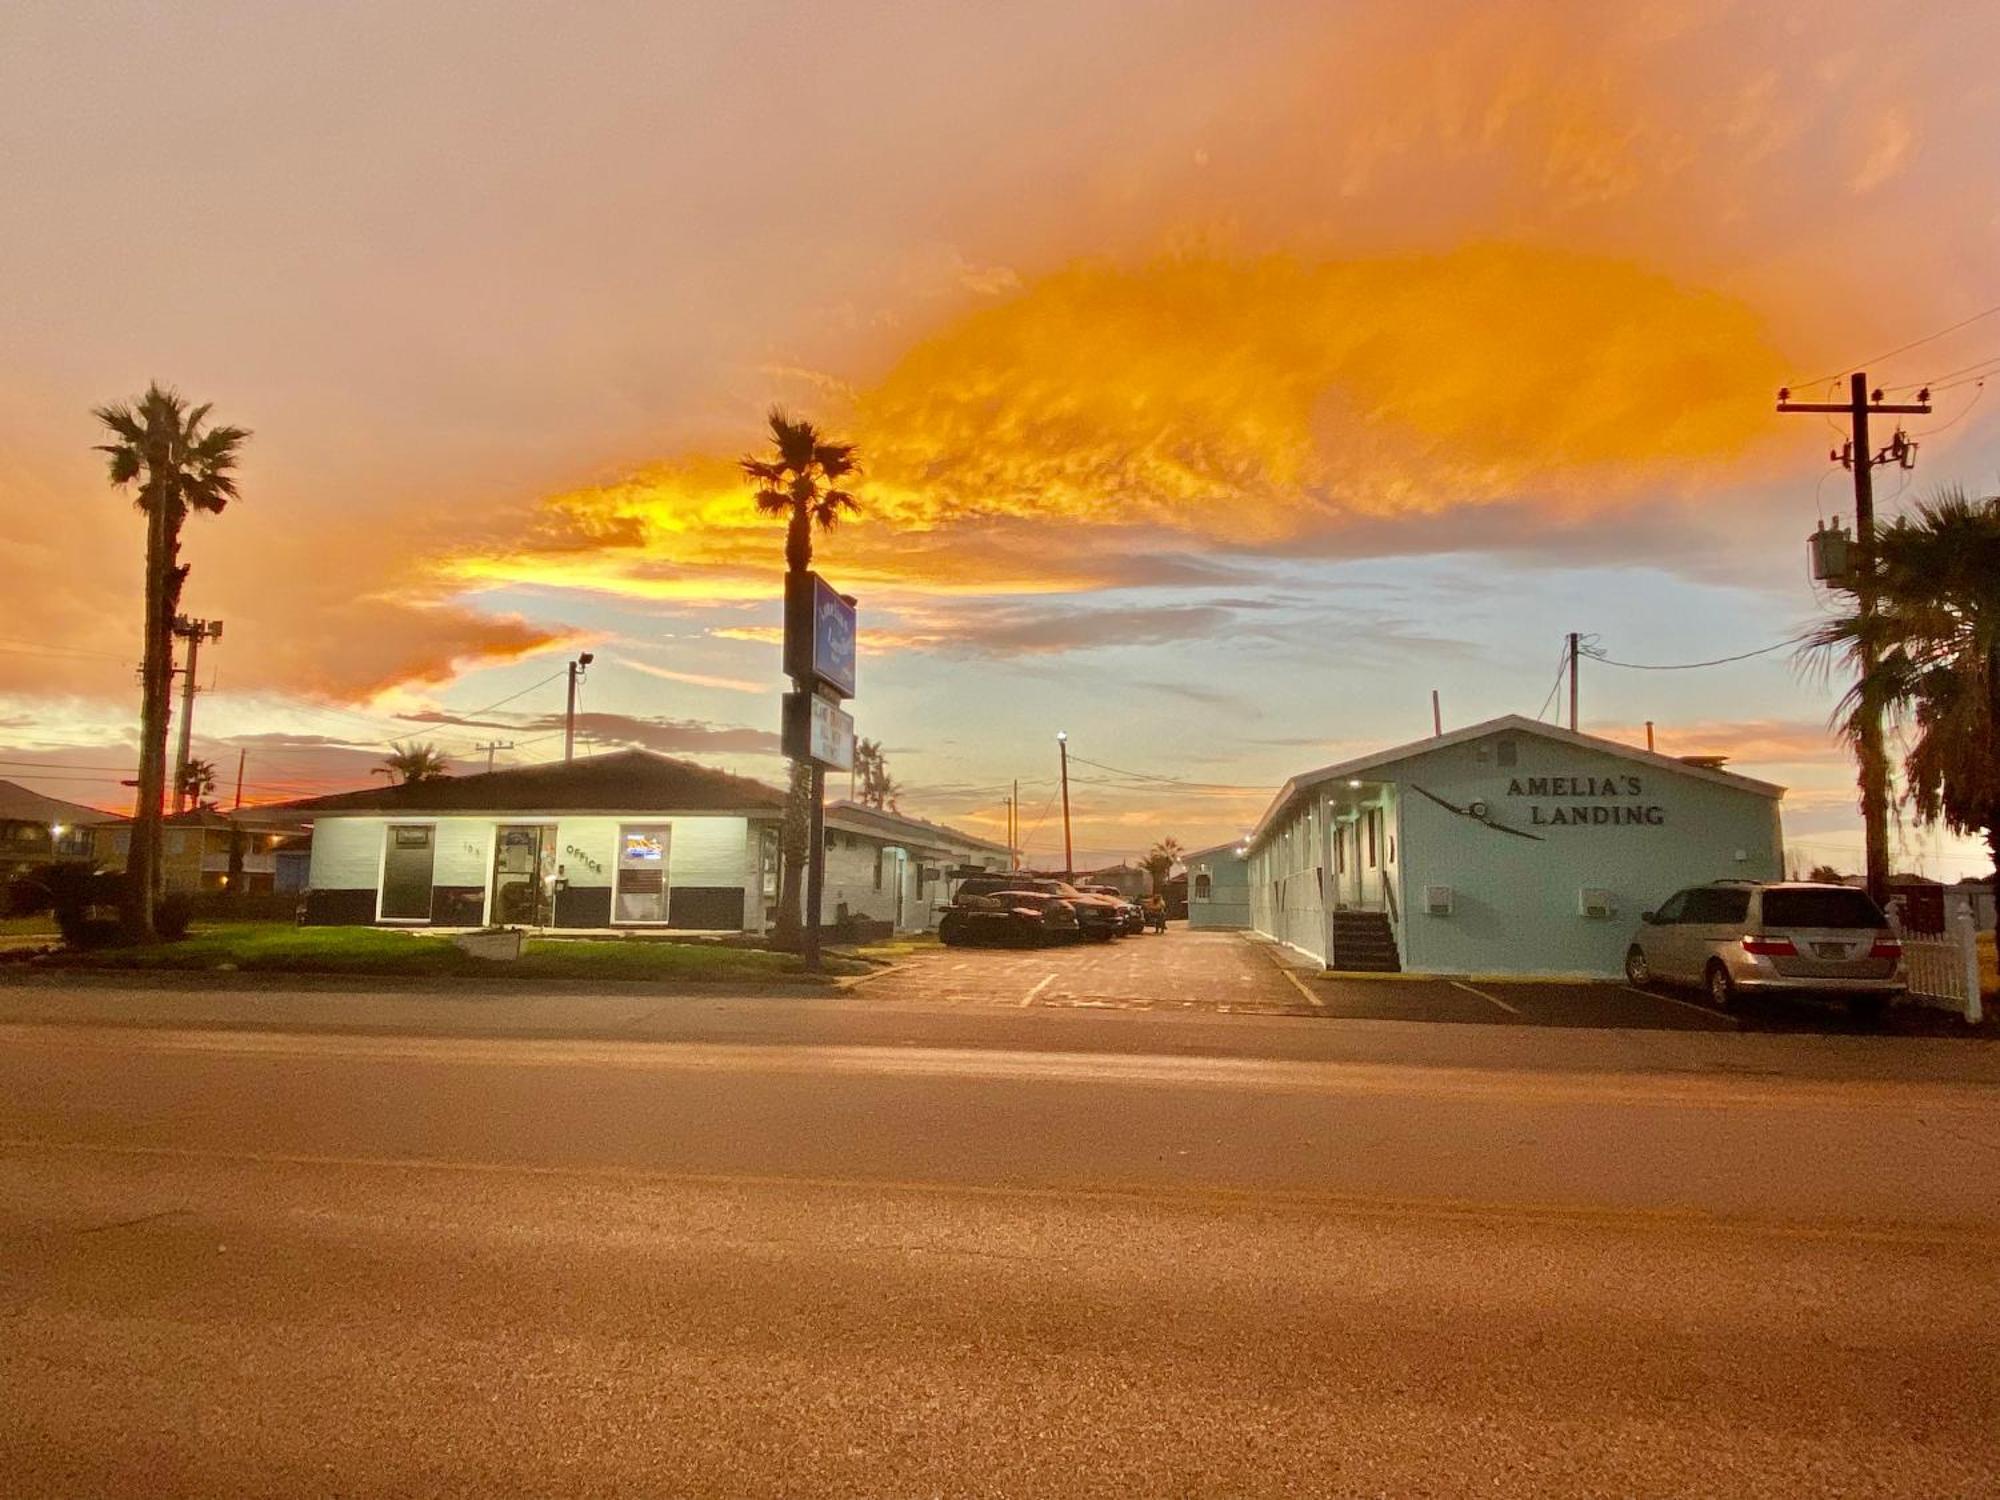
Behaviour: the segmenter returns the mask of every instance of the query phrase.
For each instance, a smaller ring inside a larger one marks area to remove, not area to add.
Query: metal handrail
[[[1400,917],[1393,884],[1388,871],[1385,869],[1378,872],[1382,883],[1385,907],[1392,922],[1400,924]]]

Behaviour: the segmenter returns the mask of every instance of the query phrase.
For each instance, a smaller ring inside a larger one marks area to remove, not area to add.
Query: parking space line
[[[1629,984],[1620,984],[1619,988],[1647,999],[1661,1001],[1678,1006],[1717,1021],[1726,1022],[1731,1028],[1740,1029],[1741,1023],[1739,1019],[1719,1010],[1663,993],[1640,989]]]
[[[1319,995],[1288,966],[1274,958],[1272,962],[1284,976],[1315,1009],[1325,1009],[1325,1003]]]
[[[1521,1014],[1520,1008],[1474,986],[1455,980],[1450,981],[1453,987],[1487,1001],[1507,1012],[1516,1015]]]
[[[1033,1001],[1053,980],[1056,976],[1053,971],[1047,974],[1032,987],[1028,991],[1019,1002],[1019,1006],[1023,1008],[1028,1007]]]

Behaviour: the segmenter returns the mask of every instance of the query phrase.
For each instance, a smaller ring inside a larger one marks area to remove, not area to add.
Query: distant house
[[[304,825],[296,816],[261,807],[228,814],[209,808],[174,814],[163,820],[161,878],[165,892],[193,895],[231,892],[252,896],[272,893],[276,888],[277,853],[281,845],[302,833]],[[96,826],[96,862],[111,870],[125,870],[129,858],[132,820],[112,819]]]
[[[1245,850],[1237,841],[1186,854],[1183,861],[1188,875],[1187,916],[1190,928],[1223,929],[1248,929],[1251,924],[1249,873]]]
[[[312,825],[307,923],[474,926],[490,923],[536,927],[763,933],[775,918],[779,889],[779,844],[786,794],[763,783],[641,749],[396,786],[379,786],[286,804],[289,814]],[[916,932],[931,926],[955,868],[1005,868],[1005,846],[908,816],[837,803],[826,810],[826,870],[821,918]]]
[[[113,816],[100,810],[42,795],[10,781],[0,780],[0,885],[37,867],[54,862],[89,862],[93,856],[93,826]]]
[[[1092,884],[1112,887],[1128,900],[1141,900],[1152,891],[1151,873],[1143,867],[1124,862],[1098,870],[1079,874],[1074,878],[1077,884]]]

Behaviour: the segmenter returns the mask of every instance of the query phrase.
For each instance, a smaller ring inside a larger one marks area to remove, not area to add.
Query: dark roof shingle
[[[302,814],[368,812],[417,814],[472,813],[739,811],[783,808],[784,794],[760,782],[636,748],[566,762],[554,762],[409,784],[371,787],[279,805]]]

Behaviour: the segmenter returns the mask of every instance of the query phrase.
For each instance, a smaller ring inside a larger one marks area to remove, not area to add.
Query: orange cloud
[[[1132,580],[1135,548],[1192,561],[1207,551],[1337,537],[1348,528],[1530,502],[1557,525],[1616,509],[1643,494],[1686,493],[1732,478],[1772,427],[1770,412],[1741,394],[1776,385],[1783,366],[1748,307],[1617,260],[1518,246],[1476,245],[1449,254],[1353,260],[1176,256],[1133,267],[1081,262],[963,316],[915,345],[828,423],[860,443],[866,514],[838,537],[841,577],[859,587],[910,594],[1063,592]],[[460,584],[533,584],[663,599],[766,599],[778,564],[777,527],[755,513],[729,457],[687,454],[614,484],[552,496],[518,545],[448,558],[440,571]]]

